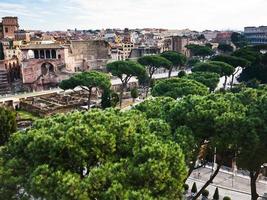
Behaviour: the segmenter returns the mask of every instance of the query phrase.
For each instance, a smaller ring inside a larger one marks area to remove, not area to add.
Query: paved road
[[[12,95],[0,96],[0,102],[3,102],[12,100],[16,102],[17,102],[21,99],[29,97],[39,96],[42,95],[56,93],[64,91],[58,88],[54,88],[50,90],[39,91],[37,92],[23,93]],[[168,77],[168,72],[164,72],[166,73],[158,73],[153,75],[153,78],[157,79],[166,78]],[[122,82],[118,79],[112,79],[111,82],[112,85],[117,85],[121,83]],[[217,88],[218,89],[223,87],[224,78],[222,77],[220,80],[220,81]],[[177,76],[177,75],[179,71],[173,71],[171,75],[172,76]],[[129,83],[133,82],[137,82],[137,79],[133,77],[133,78],[130,79]],[[186,70],[187,73],[191,73],[191,70]],[[230,83],[230,78],[229,76],[227,83]],[[234,82],[238,82],[236,80],[236,78]]]
[[[249,177],[240,175],[233,176],[231,172],[229,172],[221,170],[215,178],[213,182],[208,188],[209,191],[212,196],[214,193],[215,188],[218,187],[220,192],[221,197],[222,196],[229,196],[234,200],[250,200],[250,181]],[[211,174],[212,170],[209,168],[202,168],[194,171],[191,175],[187,181],[187,182],[191,187],[194,181],[195,182],[196,182],[199,190],[209,178]],[[265,192],[266,194],[267,192],[267,182],[262,181],[258,181],[257,184],[257,189],[260,196],[263,196]]]

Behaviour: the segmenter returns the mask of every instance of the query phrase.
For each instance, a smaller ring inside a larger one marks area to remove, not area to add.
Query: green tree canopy
[[[206,96],[194,96],[190,95],[176,102],[175,106],[171,109],[169,117],[169,121],[173,130],[174,130],[180,126],[186,126],[191,128],[197,138],[202,138],[199,140],[203,141],[212,137],[216,135],[217,129],[215,121],[219,118],[217,117],[222,117],[223,113],[231,113],[231,112],[235,113],[244,112],[244,107],[238,98],[234,94],[228,93],[224,94],[220,93],[214,93]]]
[[[188,58],[186,65],[189,67],[195,66],[196,64],[200,62],[200,60],[196,58],[190,58],[189,60]]]
[[[204,61],[205,57],[210,56],[214,53],[212,49],[211,48],[207,46],[203,46],[194,44],[190,44],[185,47],[190,50],[193,56],[198,56],[202,58]]]
[[[214,91],[216,88],[220,80],[220,78],[219,74],[210,72],[194,72],[190,74],[189,73],[186,77],[185,75],[184,78],[197,81],[203,84],[209,88],[211,90],[209,91]]]
[[[230,44],[220,43],[218,47],[218,50],[224,53],[229,53],[233,52],[234,49]]]
[[[244,68],[250,66],[251,63],[247,60],[243,58],[234,56],[226,55],[219,55],[214,57],[210,60],[214,61],[218,61],[226,63],[233,66],[235,68],[240,67]]]
[[[151,80],[154,73],[155,73],[156,69],[160,68],[164,68],[169,69],[172,65],[171,61],[170,61],[163,57],[158,55],[154,55],[150,56],[145,56],[138,59],[138,62],[142,65],[147,68],[149,77],[150,81]]]
[[[138,77],[145,74],[145,71],[142,66],[135,62],[131,61],[116,61],[111,63],[110,62],[107,66],[107,69],[112,75],[117,77],[124,83],[128,82],[131,77]]]
[[[232,74],[231,83],[230,82],[231,86],[232,89],[233,85],[234,79],[237,73],[240,72],[241,68],[243,69],[249,67],[251,64],[251,62],[243,58],[234,56],[226,55],[219,55],[212,58],[213,61],[218,61],[227,63],[235,68],[236,68],[234,73]]]
[[[208,88],[204,85],[203,84],[193,80],[178,78],[170,78],[172,79],[159,80],[153,88],[152,93],[153,96],[162,96],[171,97],[175,99],[192,94],[200,95],[204,95],[208,94]]]
[[[36,121],[31,129],[14,134],[8,143],[0,152],[0,196],[5,199],[17,199],[18,194],[27,199],[31,197],[52,200],[71,199],[69,200],[95,199],[180,199],[183,191],[183,182],[186,176],[186,169],[182,152],[178,144],[173,142],[160,140],[156,135],[163,135],[162,131],[169,131],[165,123],[156,123],[145,119],[141,113],[136,111],[124,112],[113,110],[93,110],[85,113],[77,112],[55,116],[44,120]]]
[[[182,149],[185,156],[185,159],[187,166],[191,167],[192,163],[191,161],[196,158],[198,153],[196,143],[194,136],[190,128],[189,128],[185,126],[181,126],[174,131],[170,134],[165,134],[169,132],[167,131],[162,131],[161,132],[159,128],[157,128],[158,131],[157,136],[164,140],[170,140],[178,144],[181,148]],[[135,110],[136,109],[142,112],[149,118],[156,120],[151,124],[155,127],[159,126],[156,124],[159,124],[161,128],[165,126],[161,125],[161,120],[165,121],[166,122],[170,113],[170,111],[175,104],[176,104],[176,100],[172,98],[168,97],[155,97],[157,98],[150,99],[143,102],[135,106]],[[169,126],[164,128],[166,129],[170,129]]]
[[[252,63],[244,69],[243,69],[238,80],[241,81],[247,82],[253,80],[253,79],[257,79],[259,81],[264,84],[267,83],[267,61],[266,63],[267,58],[267,54],[262,54],[260,51],[260,49],[251,47],[246,47],[248,48],[243,48],[233,54],[235,55],[244,58],[250,61]]]
[[[197,63],[192,69],[192,72],[211,72],[216,73],[220,75],[221,75],[221,68],[218,66],[214,64],[207,62],[201,62]]]
[[[258,51],[257,51],[254,49],[250,47],[244,47],[246,48],[242,48],[235,51],[232,55],[238,57],[248,60],[251,64],[252,65],[257,65],[261,63],[261,58],[262,54]]]
[[[239,33],[235,32],[233,32],[231,36],[231,40],[237,48],[241,48],[247,45],[248,44],[246,39],[245,36]]]
[[[145,77],[146,72],[144,68],[139,64],[135,62],[131,61],[114,61],[116,62],[109,63],[107,66],[107,70],[112,73],[112,75],[117,77],[121,80],[122,86],[121,84],[120,101],[120,106],[122,105],[123,91],[127,89],[127,85],[129,81],[132,77],[136,77],[139,79]]]
[[[157,69],[162,68],[170,69],[171,66],[172,68],[172,63],[170,61],[163,57],[158,55],[154,55],[150,56],[145,56],[138,59],[138,62],[146,68],[148,72],[148,85],[147,83],[148,88],[146,92],[146,96],[147,96],[149,87],[151,86],[152,82],[152,80],[153,76]]]
[[[224,75],[225,79],[224,84],[224,89],[226,88],[227,78],[227,77],[231,75],[235,72],[235,68],[232,66],[224,62],[216,61],[211,61],[207,62],[201,63],[196,64],[196,65],[192,70],[192,72],[213,72],[219,74],[222,78]]]
[[[17,128],[16,117],[16,113],[10,110],[0,106],[0,146],[4,145],[9,139],[10,135],[15,132]]]
[[[247,110],[246,115],[243,121],[243,124],[239,125],[240,130],[239,133],[237,160],[237,164],[240,168],[247,169],[250,173],[251,190],[252,200],[257,200],[259,196],[257,192],[256,186],[256,182],[259,175],[262,169],[262,165],[267,162],[267,119],[266,111],[267,107],[267,95],[266,88],[262,89],[248,89],[244,90],[237,94],[242,103],[247,106]]]
[[[88,109],[90,109],[91,100],[92,90],[94,88],[98,88],[104,90],[109,89],[111,85],[108,75],[100,72],[95,71],[92,71],[88,72],[84,72],[77,74],[66,80],[63,80],[59,85],[60,88],[64,90],[71,89],[73,89],[77,87],[80,87],[85,90],[88,91]]]
[[[201,146],[205,144],[206,141],[209,141],[208,146],[212,150],[215,146],[217,150],[217,162],[218,166],[208,181],[204,185],[194,198],[196,200],[216,176],[221,166],[225,160],[233,158],[238,147],[240,126],[245,115],[246,108],[234,94],[229,93],[223,94],[219,93],[217,94],[212,94],[205,96],[188,96],[176,102],[175,106],[170,110],[169,120],[172,130],[178,129],[182,126],[188,127],[192,132],[194,138],[195,144],[198,148],[198,152],[200,152]],[[198,157],[195,157],[191,162],[194,164]]]
[[[174,67],[175,68],[179,68],[184,65],[185,65],[186,61],[187,60],[185,55],[182,54],[175,51],[166,51],[164,52],[160,55],[168,60],[173,64],[171,65],[173,66],[169,67],[169,77],[171,77],[171,73]]]
[[[233,66],[227,63],[219,61],[209,61],[210,64],[217,65],[219,67],[220,67],[221,74],[219,75],[224,76],[230,76],[233,72],[234,74],[234,70],[235,70]]]
[[[170,110],[175,103],[176,102],[173,98],[167,97],[155,97],[157,98],[150,99],[143,102],[135,106],[135,110],[136,109],[144,113],[145,113],[148,118],[156,118],[160,119],[167,120],[167,116],[169,115]]]

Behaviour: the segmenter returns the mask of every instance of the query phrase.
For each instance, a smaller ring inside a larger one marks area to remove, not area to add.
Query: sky
[[[51,30],[82,29],[123,28],[156,28],[183,29],[187,28],[199,31],[208,29],[211,30],[242,30],[246,26],[254,26],[267,25],[267,0],[0,0],[0,17],[9,16],[19,16],[20,29],[51,31]]]

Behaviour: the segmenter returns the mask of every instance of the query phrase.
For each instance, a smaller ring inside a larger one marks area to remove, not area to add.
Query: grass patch
[[[23,110],[18,110],[16,111],[19,116],[20,119],[23,120],[30,120],[34,121],[38,119],[41,119],[41,117],[34,115],[33,114]]]

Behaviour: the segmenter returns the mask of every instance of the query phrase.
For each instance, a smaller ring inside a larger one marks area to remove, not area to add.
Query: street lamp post
[[[216,148],[215,146],[214,151],[213,163],[212,168],[211,177],[212,177],[214,170],[216,166]]]
[[[236,158],[236,156],[235,156],[232,162],[233,171],[232,176],[232,187],[234,187],[234,178],[237,172]]]

